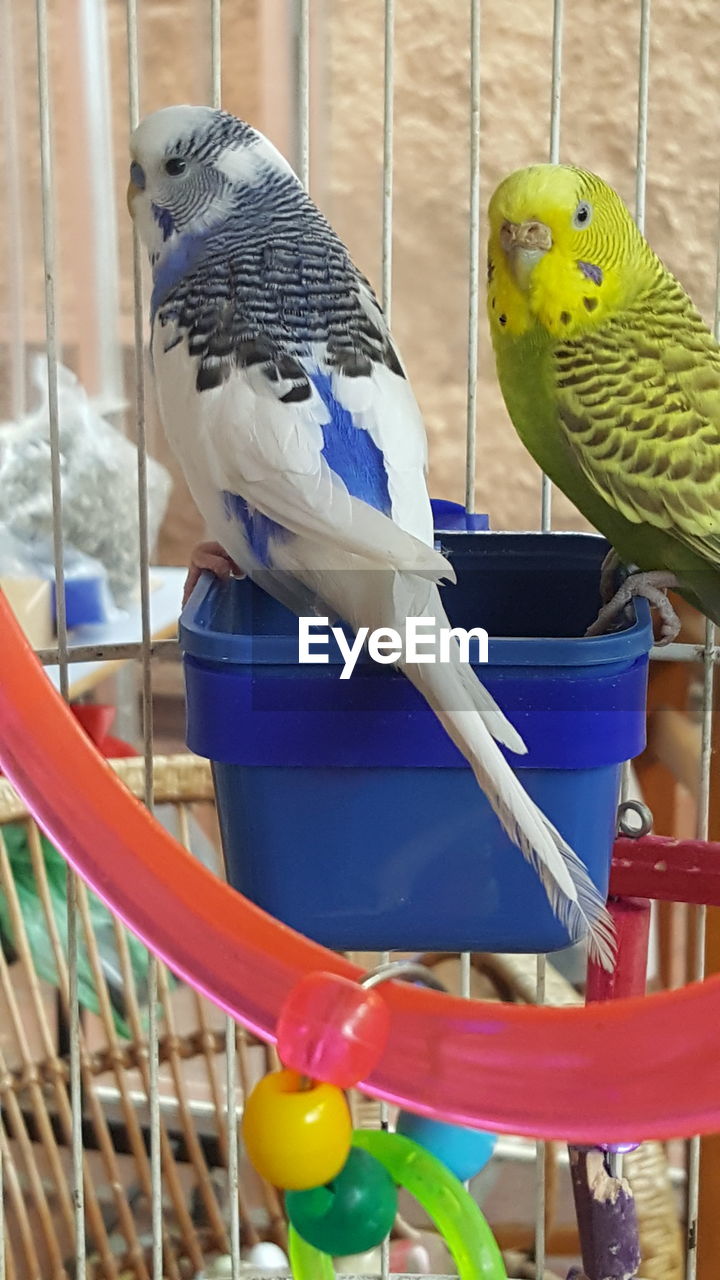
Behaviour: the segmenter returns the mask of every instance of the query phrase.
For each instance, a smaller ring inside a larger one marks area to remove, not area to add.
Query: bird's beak
[[[504,219],[500,229],[500,244],[507,258],[510,269],[518,285],[522,288],[526,286],[531,272],[537,263],[552,247],[552,235],[548,226],[543,222],[536,220],[527,221],[519,224]]]
[[[133,202],[136,196],[140,194],[141,190],[131,179],[127,188],[126,199],[127,207],[131,217],[134,217]]]
[[[126,196],[128,209],[132,218],[133,215],[133,203],[138,194],[145,190],[146,184],[146,176],[143,167],[133,158],[130,168],[130,179]]]

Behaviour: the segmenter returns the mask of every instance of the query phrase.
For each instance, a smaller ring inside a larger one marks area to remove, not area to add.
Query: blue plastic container
[[[66,622],[69,629],[85,625],[101,625],[108,619],[108,588],[106,576],[79,576],[67,576],[64,583],[66,614]],[[57,606],[56,583],[52,581],[52,612],[53,620],[57,625]]]
[[[276,917],[333,949],[552,951],[568,945],[568,934],[553,916],[536,875],[503,832],[467,765],[421,697],[400,673],[362,658],[350,680],[340,681],[341,655],[331,643],[329,666],[298,665],[297,619],[248,581],[220,582],[205,574],[180,619],[187,685],[187,746],[212,760],[228,876],[233,885]],[[452,625],[485,627],[490,636],[489,664],[475,667],[529,747],[524,758],[507,754],[526,788],[577,851],[603,894],[607,887],[622,763],[644,749],[648,651],[652,642],[649,609],[641,600],[634,623],[621,632],[593,639],[580,638],[597,611],[600,566],[608,544],[595,534],[440,533],[440,541],[457,572],[458,584],[442,591]]]

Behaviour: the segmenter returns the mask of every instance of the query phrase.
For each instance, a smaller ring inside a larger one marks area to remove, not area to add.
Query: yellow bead
[[[345,1096],[339,1088],[325,1083],[312,1083],[305,1089],[304,1078],[292,1070],[281,1070],[269,1074],[259,1081],[246,1100],[242,1125],[243,1140],[248,1157],[258,1173],[275,1186],[285,1189],[304,1190],[322,1185],[335,1177],[345,1163],[350,1149],[352,1130],[351,1118]]]

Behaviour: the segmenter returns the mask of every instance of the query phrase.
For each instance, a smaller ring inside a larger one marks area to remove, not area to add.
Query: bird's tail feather
[[[457,660],[456,670],[462,686],[492,737],[516,754],[527,754],[527,748],[520,734],[507,718],[490,693],[476,676],[471,667],[461,662],[459,654],[456,648],[453,653]]]
[[[470,667],[462,661],[457,642],[450,647],[451,662],[399,662],[401,669],[428,702],[450,736],[473,769],[478,782],[511,840],[517,845],[540,877],[552,909],[574,939],[589,931],[591,951],[607,969],[612,967],[614,930],[603,900],[582,862],[524,790],[496,743],[496,739],[518,754],[526,750],[521,738]],[[362,626],[395,628],[403,635],[408,617],[435,618],[437,630],[450,627],[436,586],[416,574],[395,573],[379,575],[376,571],[339,574],[331,568],[318,575],[303,574],[304,580],[357,629]]]
[[[477,780],[508,836],[519,848],[539,876],[553,911],[574,940],[588,933],[591,954],[607,969],[612,969],[614,956],[614,928],[603,897],[591,879],[585,865],[526,792],[493,739],[506,743],[512,750],[525,749],[519,737],[470,668],[461,663],[458,652],[456,662],[427,664],[402,663],[402,670],[432,707],[451,738],[473,768]]]

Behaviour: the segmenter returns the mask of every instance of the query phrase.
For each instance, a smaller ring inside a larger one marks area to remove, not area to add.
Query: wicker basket
[[[22,907],[5,840],[0,830],[0,887],[11,920],[14,956],[0,953],[0,994],[3,1034],[0,1043],[0,1093],[3,1111],[0,1139],[5,1193],[6,1273],[10,1280],[58,1280],[75,1275],[75,1237],[70,1172],[70,1110],[67,1055],[68,975],[52,903],[39,831],[6,780],[0,780],[0,823],[23,825],[35,884],[59,974],[56,988],[39,979],[23,918]],[[99,1014],[82,1014],[81,1041],[84,1131],[84,1179],[89,1277],[105,1280],[150,1280],[151,1268],[147,1020],[133,973],[126,930],[113,921],[128,1035],[118,1033],[113,992],[94,937],[87,891],[79,884],[80,938],[93,974]],[[229,1253],[225,1068],[227,1019],[216,1007],[179,983],[160,965],[159,969],[160,1097],[164,1211],[164,1271],[169,1280],[192,1278],[219,1255]],[[209,830],[215,822],[210,766],[189,754],[155,759],[155,798],[176,809],[178,833],[186,844],[193,819]],[[244,1243],[270,1238],[284,1247],[287,1232],[279,1196],[242,1163],[240,1211]],[[271,1052],[239,1028],[235,1028],[239,1092],[272,1065]],[[113,762],[114,769],[136,795],[143,795],[143,762],[131,759]]]

